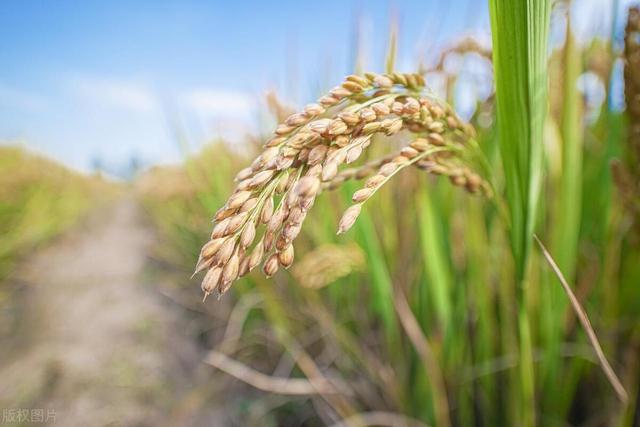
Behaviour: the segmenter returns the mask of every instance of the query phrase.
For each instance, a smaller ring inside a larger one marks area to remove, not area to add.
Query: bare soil
[[[0,339],[0,409],[29,408],[55,412],[55,419],[50,418],[50,424],[69,426],[229,425],[220,406],[211,399],[211,370],[202,364],[203,351],[187,331],[189,326],[182,312],[159,291],[158,283],[151,280],[148,272],[149,256],[158,240],[138,203],[134,199],[125,197],[107,208],[94,213],[82,224],[25,260],[9,285],[21,288],[10,330]]]

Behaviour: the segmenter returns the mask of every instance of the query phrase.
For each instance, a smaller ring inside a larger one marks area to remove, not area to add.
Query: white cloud
[[[143,83],[112,78],[81,76],[77,76],[72,79],[72,86],[76,94],[90,102],[105,107],[137,113],[154,113],[159,111],[160,103],[156,95]]]
[[[196,114],[202,117],[248,118],[252,115],[256,108],[256,103],[254,99],[246,93],[206,88],[202,88],[189,91],[185,93],[179,98],[182,105]]]
[[[36,112],[45,109],[48,103],[44,97],[38,94],[2,84],[0,84],[0,107],[2,107],[14,110],[15,109],[30,112]]]

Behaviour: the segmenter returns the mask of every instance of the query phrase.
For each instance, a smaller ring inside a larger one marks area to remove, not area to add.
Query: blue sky
[[[381,69],[392,15],[400,22],[398,69],[413,70],[421,56],[430,57],[443,43],[470,33],[488,39],[488,5],[481,0],[364,1],[194,1],[64,1],[4,0],[0,5],[0,140],[22,143],[79,169],[89,170],[93,157],[116,165],[134,155],[149,163],[178,161],[182,156],[170,128],[173,121],[182,123],[194,147],[216,134],[239,134],[256,126],[258,105],[266,90],[273,89],[296,104],[312,100],[319,91],[352,70],[355,22],[360,21],[366,68]]]

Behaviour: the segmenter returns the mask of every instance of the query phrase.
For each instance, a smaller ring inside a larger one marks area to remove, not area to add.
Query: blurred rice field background
[[[165,277],[156,287],[190,325],[184,331],[200,350],[203,362],[214,366],[198,371],[208,383],[224,384],[205,398],[184,398],[178,410],[197,413],[213,403],[224,408],[228,425],[258,426],[375,425],[495,426],[528,423],[544,426],[640,426],[640,157],[638,131],[640,104],[640,11],[613,18],[628,22],[626,37],[576,42],[564,3],[556,1],[550,25],[565,32],[562,42],[551,46],[548,67],[548,111],[544,118],[540,197],[533,227],[553,256],[588,314],[606,355],[630,396],[627,405],[621,403],[607,380],[565,293],[537,247],[532,247],[523,282],[527,294],[523,308],[516,279],[519,268],[511,253],[509,228],[500,199],[470,195],[418,170],[400,174],[371,200],[350,232],[336,237],[335,229],[358,183],[320,196],[297,242],[295,266],[267,280],[258,270],[241,280],[221,301],[207,300],[203,306],[197,280],[189,279],[203,243],[208,240],[212,216],[232,191],[234,174],[259,154],[264,137],[291,109],[273,93],[268,99],[262,135],[249,135],[241,146],[219,139],[184,157],[180,165],[151,167],[129,183],[81,175],[16,146],[0,150],[0,305],[10,307],[12,291],[3,284],[38,247],[54,239],[90,211],[124,195],[134,194],[160,237],[148,256],[150,279]],[[442,51],[439,63],[422,67],[428,82],[441,82],[440,95],[458,109],[462,92],[472,92],[474,104],[467,115],[474,126],[497,192],[505,191],[497,126],[491,49],[472,39],[463,39]],[[532,397],[522,384],[519,317],[523,309],[530,329]],[[347,393],[292,393],[285,378],[312,381],[323,376]],[[391,33],[386,65],[393,64],[395,37]],[[383,62],[366,65],[379,71],[386,67]]]

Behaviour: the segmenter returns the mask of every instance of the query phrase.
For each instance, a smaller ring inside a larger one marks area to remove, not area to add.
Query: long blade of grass
[[[543,132],[547,103],[546,95],[547,45],[550,11],[550,0],[490,0],[490,6],[499,139],[506,189],[506,195],[510,216],[510,241],[516,269],[520,366],[520,425],[531,426],[535,424],[535,392],[533,368],[531,334],[524,290],[524,281],[530,250],[542,173]]]
[[[607,360],[593,328],[586,313],[568,284],[562,272],[544,245],[535,234],[534,237],[540,248],[546,260],[554,272],[561,284],[579,320],[582,325],[595,352],[599,362],[606,376],[616,393],[621,402],[626,405],[628,402],[628,395],[622,384],[616,375],[615,372]]]
[[[404,293],[400,287],[396,286],[393,300],[397,315],[404,330],[413,345],[421,360],[425,370],[428,374],[434,397],[436,419],[438,426],[450,426],[451,422],[449,416],[449,405],[444,381],[444,377],[438,363],[437,357],[435,356],[429,343],[411,309]]]
[[[511,243],[519,281],[524,278],[534,224],[542,171],[542,138],[547,105],[546,88],[547,36],[549,24],[550,4],[549,0],[531,0],[509,1],[491,0],[490,5],[493,42],[493,54],[496,91],[499,140],[506,185],[506,194],[511,220]]]

